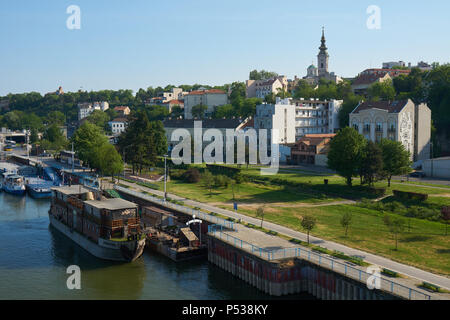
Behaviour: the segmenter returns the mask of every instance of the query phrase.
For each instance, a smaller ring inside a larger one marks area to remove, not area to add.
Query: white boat
[[[11,194],[18,195],[24,195],[26,190],[25,186],[24,179],[23,177],[16,174],[4,173],[3,172],[2,186],[3,190]]]

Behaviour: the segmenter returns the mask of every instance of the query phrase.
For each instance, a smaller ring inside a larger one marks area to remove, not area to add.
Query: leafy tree
[[[396,95],[395,89],[391,80],[387,80],[387,81],[376,83],[372,85],[368,88],[368,95],[371,100],[394,100]]]
[[[276,102],[276,98],[274,94],[273,93],[269,93],[269,94],[265,96],[264,101],[269,104],[275,104]]]
[[[95,110],[87,117],[87,121],[88,121],[97,126],[103,131],[104,130],[107,128],[107,124],[110,119],[108,114],[100,110]]]
[[[183,117],[184,115],[184,111],[179,105],[175,105],[172,109],[170,116],[176,118]]]
[[[363,155],[361,163],[360,173],[364,179],[364,182],[368,184],[369,186],[373,186],[375,180],[378,176],[382,176],[383,166],[383,160],[382,151],[380,147],[372,141],[368,141],[363,151]]]
[[[209,189],[210,195],[211,197],[212,193],[212,188],[214,185],[214,178],[211,172],[207,170],[203,173],[202,178],[202,180],[205,187]]]
[[[193,106],[191,111],[194,118],[196,118],[200,119],[204,117],[206,110],[207,112],[207,107],[206,105],[198,104],[200,105]]]
[[[358,105],[362,99],[362,97],[355,95],[351,94],[346,97],[339,111],[338,116],[340,128],[344,128],[348,126],[349,126],[349,115]]]
[[[338,134],[331,140],[328,155],[328,162],[327,164],[330,169],[337,171],[337,173],[346,179],[347,185],[352,186],[352,177],[359,173],[363,151],[367,143],[366,139],[353,128],[347,127],[338,132]]]
[[[68,142],[64,135],[62,134],[61,130],[58,126],[54,125],[53,125],[49,127],[48,127],[44,133],[43,137],[43,141],[41,141],[41,145],[44,149],[49,150],[53,150],[57,152],[63,150],[68,147]]]
[[[278,94],[277,92],[276,97],[280,97],[282,99],[288,98],[292,96],[290,93],[285,90],[281,88],[278,88]]]
[[[258,70],[254,70],[250,72],[249,77],[250,80],[263,80],[272,78],[277,76],[279,75],[275,72],[271,72],[263,70],[259,71]]]
[[[52,125],[62,126],[65,124],[66,120],[66,116],[62,112],[58,111],[51,111],[48,115],[46,119],[47,124]]]
[[[75,132],[71,140],[74,144],[74,148],[76,152],[79,159],[88,164],[92,168],[99,168],[98,159],[96,152],[103,144],[107,144],[108,140],[99,127],[89,121],[85,121]]]
[[[168,109],[164,106],[158,105],[154,105],[147,108],[146,107],[148,118],[151,122],[152,121],[160,120],[161,121],[168,117],[169,113]]]
[[[163,125],[161,121],[149,121],[147,114],[143,109],[133,114],[126,130],[119,136],[118,145],[122,154],[126,154],[126,158],[124,161],[133,163],[133,174],[137,168],[141,174],[143,167],[150,167],[155,165],[159,157],[167,153],[167,141]]]
[[[352,213],[350,212],[345,212],[341,219],[341,224],[343,227],[345,231],[345,235],[347,238],[348,230],[348,229],[352,222]]]
[[[254,116],[256,113],[256,106],[262,103],[262,99],[256,98],[246,98],[243,103],[240,111],[239,114],[241,117],[246,118],[252,116]]]
[[[246,87],[245,83],[241,82],[233,82],[230,87],[231,92],[230,97],[230,103],[234,106],[238,108],[241,106],[242,102],[246,97]]]
[[[257,208],[256,212],[256,216],[261,219],[261,229],[263,226],[264,217],[265,213],[265,207],[263,206],[261,206]]]
[[[395,250],[398,250],[398,239],[399,235],[403,232],[405,227],[405,223],[403,219],[401,218],[395,217],[397,218],[392,218],[388,215],[386,214],[383,218],[383,220],[384,224],[388,227],[389,231],[393,234],[395,241]]]
[[[98,159],[98,168],[102,175],[111,175],[114,179],[114,175],[118,174],[123,171],[123,162],[121,157],[114,146],[108,143],[105,143],[98,147],[96,151]]]
[[[411,165],[410,156],[409,152],[405,149],[401,142],[389,140],[390,139],[384,139],[379,143],[382,151],[383,163],[383,170],[388,180],[388,187],[390,187],[391,180],[392,176],[397,175],[401,175],[409,173],[411,170]]]
[[[316,93],[314,87],[311,85],[305,80],[299,80],[294,90],[294,98],[298,99],[301,98],[308,99],[314,97],[315,97]]]
[[[235,110],[235,108],[230,104],[225,104],[227,105],[217,106],[214,112],[213,117],[217,119],[227,118],[231,118],[236,115]]]
[[[310,215],[303,215],[302,218],[301,224],[302,228],[306,230],[307,232],[307,240],[308,244],[310,243],[309,239],[309,235],[311,231],[312,231],[316,224],[316,218]]]

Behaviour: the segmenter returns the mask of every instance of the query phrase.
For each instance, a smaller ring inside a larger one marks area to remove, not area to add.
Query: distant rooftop
[[[371,101],[360,103],[352,113],[358,113],[361,111],[371,109],[379,109],[388,111],[390,113],[399,113],[407,104],[409,100],[397,100],[395,101]]]
[[[83,194],[89,192],[90,192],[90,190],[80,185],[70,185],[72,186],[55,187],[51,189],[54,190],[55,190],[63,194],[68,195],[74,195]]]
[[[85,201],[85,203],[91,206],[99,209],[116,210],[121,210],[133,208],[137,208],[139,206],[138,205],[132,202],[119,198],[111,198],[113,199],[100,200],[102,201],[96,200],[91,200]]]

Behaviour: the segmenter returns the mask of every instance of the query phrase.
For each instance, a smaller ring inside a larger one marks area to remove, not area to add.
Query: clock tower
[[[329,73],[328,69],[329,55],[327,51],[325,35],[324,34],[324,28],[323,26],[322,31],[321,45],[319,48],[320,51],[317,57],[318,57],[318,76],[320,77],[324,77],[328,75]]]

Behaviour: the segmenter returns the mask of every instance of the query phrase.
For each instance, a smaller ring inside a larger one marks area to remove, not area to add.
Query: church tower
[[[326,42],[324,32],[324,28],[322,28],[322,31],[321,46],[319,47],[320,51],[317,57],[318,57],[318,73],[319,77],[323,77],[329,74],[328,68],[329,56],[328,52],[327,51]]]

